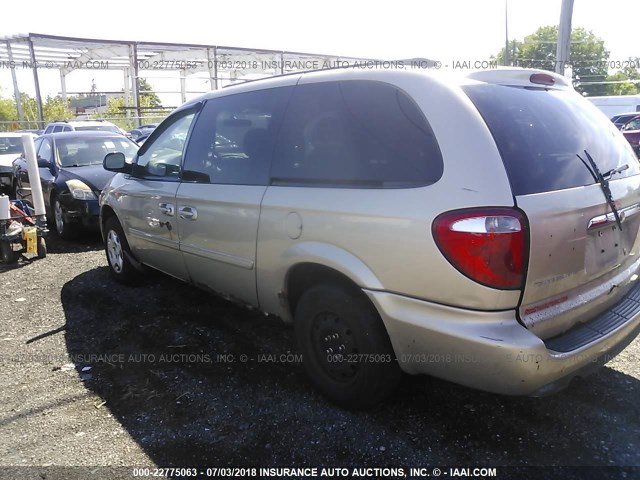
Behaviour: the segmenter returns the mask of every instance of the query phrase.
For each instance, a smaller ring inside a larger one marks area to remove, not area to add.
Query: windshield
[[[476,106],[490,129],[500,152],[515,195],[523,195],[564,189],[593,184],[595,179],[576,156],[587,150],[596,163],[600,171],[605,172],[627,165],[629,167],[614,178],[621,178],[638,174],[640,170],[637,158],[629,144],[608,118],[589,102],[573,91],[536,89],[485,84],[464,86],[464,90]]]
[[[116,137],[84,138],[70,138],[58,139],[56,143],[59,161],[62,167],[74,167],[92,165],[101,165],[105,156],[109,153],[116,152],[122,152],[125,156],[127,162],[130,163],[138,150],[138,146],[127,138],[122,136]]]
[[[21,137],[16,137],[0,136],[0,155],[10,154],[14,154],[19,155],[23,153],[23,145]]]
[[[117,133],[121,133],[117,126],[111,125],[97,125],[95,126],[83,126],[75,127],[75,130],[80,131],[105,131]]]

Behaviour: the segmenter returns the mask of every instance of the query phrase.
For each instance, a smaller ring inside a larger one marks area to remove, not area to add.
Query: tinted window
[[[78,137],[64,138],[56,140],[56,146],[59,161],[62,167],[74,167],[90,165],[101,165],[105,156],[109,153],[116,152],[120,152],[124,153],[127,162],[131,162],[139,147],[123,136],[105,137]]]
[[[145,145],[138,156],[134,170],[135,175],[154,178],[160,177],[178,180],[180,175],[183,152],[188,132],[197,110],[191,109],[179,112],[166,120],[158,130],[153,142]]]
[[[403,92],[388,84],[366,81],[345,81],[301,85],[296,87],[284,120],[276,151],[271,180],[276,184],[296,183],[313,185],[390,188],[419,186],[433,183],[441,177],[443,169],[442,157],[430,126],[413,101]]]
[[[291,86],[243,93],[209,100],[205,105],[194,127],[185,159],[185,180],[227,184],[268,185],[269,171],[277,130],[288,98],[291,92]]]
[[[37,157],[47,161],[47,162],[51,162],[53,161],[53,157],[52,153],[53,153],[50,140],[47,139],[43,140],[43,141],[41,146],[37,153]]]
[[[482,84],[463,87],[484,118],[493,135],[500,152],[515,195],[523,195],[557,190],[593,184],[594,179],[589,170],[576,155],[580,154],[586,160],[584,150],[588,151],[602,172],[627,164],[629,168],[615,178],[634,175],[639,172],[638,163],[628,143],[620,138],[620,134],[612,123],[594,106],[575,92],[514,87]]]
[[[640,129],[640,118],[637,118],[630,121],[624,125],[623,130],[627,131],[638,130]]]
[[[34,140],[34,151],[37,153],[40,146],[43,141],[43,137],[42,139],[41,137]]]
[[[10,154],[14,154],[18,155],[22,154],[24,150],[23,147],[22,138],[18,137],[0,136],[0,155]]]
[[[44,132],[44,134],[48,134],[53,132],[54,126],[48,126]]]
[[[58,125],[53,128],[53,133],[55,133],[62,132],[63,130],[63,126]]]

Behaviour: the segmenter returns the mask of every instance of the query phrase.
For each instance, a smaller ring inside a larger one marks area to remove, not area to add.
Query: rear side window
[[[481,84],[477,85],[468,85],[463,88],[483,117],[493,136],[500,152],[515,195],[524,195],[558,190],[588,185],[595,183],[593,176],[577,155],[585,159],[585,150],[592,156],[602,173],[626,164],[630,168],[612,178],[616,179],[639,174],[638,162],[629,144],[621,138],[615,126],[594,106],[575,92]]]
[[[205,183],[259,185],[268,185],[269,173],[277,131],[288,99],[291,93],[292,87],[281,87],[236,94],[212,99],[207,101],[194,126],[185,158],[183,180]]]
[[[271,176],[273,184],[290,185],[288,184],[365,188],[391,188],[414,187],[434,183],[441,177],[443,170],[442,157],[433,133],[425,118],[411,98],[397,88],[385,83],[369,81],[343,81],[300,85],[296,87],[283,122],[281,134],[277,144]]]

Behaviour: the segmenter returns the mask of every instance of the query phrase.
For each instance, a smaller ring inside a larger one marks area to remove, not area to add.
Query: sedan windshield
[[[81,166],[102,164],[104,158],[108,153],[117,152],[122,152],[125,156],[127,162],[131,162],[138,149],[137,145],[125,137],[121,136],[114,137],[74,138],[70,138],[58,139],[56,143],[59,161],[62,167],[77,167]]]
[[[21,137],[16,137],[0,136],[0,155],[11,154],[15,154],[19,155],[23,153],[23,145]]]

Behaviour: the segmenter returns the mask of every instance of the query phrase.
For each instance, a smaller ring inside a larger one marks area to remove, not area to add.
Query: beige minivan
[[[104,168],[118,173],[100,194],[102,232],[110,271],[119,282],[134,282],[145,265],[292,322],[306,370],[315,386],[330,399],[349,408],[376,404],[394,390],[402,373],[433,375],[479,389],[503,394],[540,395],[555,391],[613,357],[634,339],[640,329],[639,232],[640,222],[640,168],[634,152],[614,125],[560,76],[539,70],[510,69],[475,72],[455,79],[424,71],[342,69],[281,76],[222,89],[186,103],[159,125],[130,165],[119,152],[105,156]]]

